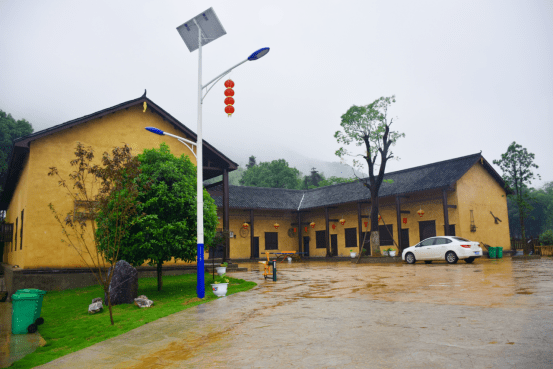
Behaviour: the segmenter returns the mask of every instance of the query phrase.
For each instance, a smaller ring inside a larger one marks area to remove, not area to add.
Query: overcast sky
[[[365,105],[382,96],[396,95],[397,102],[389,109],[395,119],[392,128],[406,134],[392,150],[402,160],[389,162],[387,172],[481,152],[490,163],[502,154],[514,140],[534,154],[542,180],[532,182],[535,187],[553,179],[553,1],[230,1],[0,1],[0,109],[19,119],[27,119],[37,131],[140,97],[147,88],[147,97],[196,132],[198,52],[190,53],[175,28],[212,6],[228,34],[203,47],[203,69],[204,83],[239,62],[261,47],[271,47],[270,53],[258,61],[245,63],[229,75],[235,82],[235,114],[229,119],[224,112],[223,83],[214,87],[204,101],[203,137],[239,164],[252,154],[259,156],[294,151],[302,155],[329,161],[339,161],[334,152],[339,147],[333,136],[344,113],[353,105]]]

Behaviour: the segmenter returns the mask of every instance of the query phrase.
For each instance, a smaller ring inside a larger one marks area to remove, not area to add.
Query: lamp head
[[[153,127],[146,127],[145,129],[153,133],[160,135],[164,135],[164,132],[161,130],[157,128]]]
[[[249,61],[252,61],[257,60],[264,56],[269,52],[270,48],[266,47],[267,48],[262,48],[258,50],[251,54],[248,58]]]

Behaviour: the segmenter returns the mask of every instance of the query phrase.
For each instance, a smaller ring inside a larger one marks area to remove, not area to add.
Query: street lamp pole
[[[253,53],[245,60],[237,64],[202,86],[202,44],[206,44],[227,33],[220,23],[213,9],[209,9],[177,28],[178,31],[191,52],[198,48],[198,108],[197,131],[197,139],[196,143],[181,137],[172,134],[166,133],[159,129],[152,127],[146,127],[146,130],[161,135],[167,135],[176,138],[182,143],[188,146],[194,154],[191,146],[196,146],[197,178],[197,289],[197,298],[205,298],[204,255],[203,192],[203,147],[202,124],[202,108],[203,100],[212,87],[222,78],[234,69],[247,61],[252,61],[257,60],[264,56],[269,52],[269,48],[263,48],[258,50]],[[197,38],[197,42],[195,41],[194,32],[198,32]],[[207,92],[202,96],[204,87]]]
[[[203,153],[202,120],[202,31],[194,18],[194,22],[198,28],[198,53],[199,57],[198,64],[198,110],[197,133],[196,158],[197,160],[197,297],[201,299],[205,297],[205,282],[204,259],[204,244],[203,209]]]

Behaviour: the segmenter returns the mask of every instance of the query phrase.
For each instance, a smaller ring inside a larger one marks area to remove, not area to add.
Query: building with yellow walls
[[[379,194],[381,250],[404,248],[415,244],[428,237],[444,235],[455,235],[492,246],[501,246],[506,250],[510,250],[510,241],[505,183],[480,153],[385,174],[385,179],[391,179],[393,183],[383,183]],[[368,216],[370,212],[370,193],[361,180],[352,183],[348,183],[308,190],[295,190],[233,186],[229,186],[230,226],[230,259],[254,259],[264,255],[265,251],[298,251],[309,257],[348,256],[351,249],[357,251],[360,244],[366,243],[365,248],[370,252],[369,237],[364,237],[370,224]],[[222,208],[221,184],[215,184],[207,187],[218,206]]]
[[[75,210],[75,206],[63,188],[58,186],[58,179],[47,175],[50,167],[57,167],[62,178],[68,179],[67,175],[73,170],[69,163],[75,158],[74,152],[77,142],[93,147],[98,165],[104,152],[110,152],[115,146],[121,146],[125,143],[132,148],[132,154],[137,155],[145,149],[159,148],[162,142],[168,144],[174,156],[187,155],[195,165],[196,160],[191,148],[179,142],[175,139],[153,134],[145,130],[149,125],[195,142],[197,135],[144,95],[141,97],[47,129],[16,140],[9,161],[9,168],[2,182],[3,191],[0,197],[1,210],[6,210],[5,223],[13,225],[3,230],[11,230],[10,235],[4,235],[4,239],[13,240],[4,244],[3,263],[25,270],[34,269],[54,269],[83,268],[87,267],[73,248],[66,243],[61,242],[62,236],[60,225],[55,219],[47,204],[52,203],[60,214]],[[237,165],[204,140],[203,144],[204,156],[203,171],[205,180],[236,169]],[[181,260],[176,264],[185,264]]]

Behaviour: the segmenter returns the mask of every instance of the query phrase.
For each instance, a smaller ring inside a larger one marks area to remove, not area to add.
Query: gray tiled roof
[[[347,183],[307,190],[295,190],[238,186],[229,186],[229,204],[231,208],[279,209],[286,210],[299,210],[370,199],[370,191],[359,181]],[[457,181],[482,157],[480,153],[467,156],[398,171],[385,174],[384,179],[392,179],[394,183],[382,183],[379,192],[379,197],[384,197],[446,187],[452,185]],[[484,158],[484,167],[503,187],[504,183],[501,178]],[[213,196],[218,207],[222,206],[222,196]],[[221,185],[210,187],[210,192],[223,190]]]

